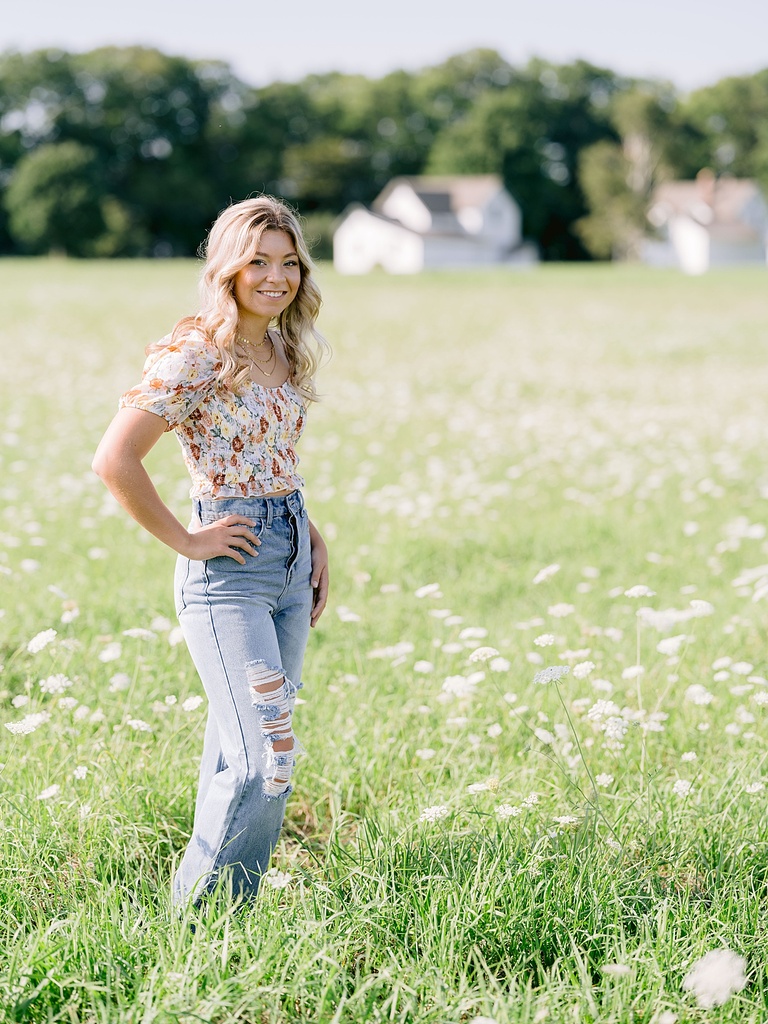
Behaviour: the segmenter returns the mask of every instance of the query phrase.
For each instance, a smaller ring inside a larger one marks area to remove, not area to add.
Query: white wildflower
[[[26,648],[28,652],[34,654],[39,652],[54,641],[57,635],[57,630],[50,628],[37,633],[27,644]]]
[[[436,756],[436,751],[432,748],[420,748],[415,751],[415,756],[423,760],[427,760],[431,759]]]
[[[534,683],[545,685],[551,682],[557,682],[571,671],[568,666],[549,666],[536,673],[533,679]]]
[[[628,589],[623,592],[625,597],[633,598],[649,597],[656,596],[656,592],[645,585],[639,584]]]
[[[697,760],[698,756],[695,751],[686,751],[681,756],[681,762],[692,762]]]
[[[463,699],[473,696],[475,692],[475,684],[470,682],[468,678],[462,675],[454,675],[446,678],[443,683],[441,688],[443,693],[447,695]]]
[[[555,563],[545,567],[537,572],[532,582],[533,582],[534,586],[546,581],[555,575],[560,569],[560,564]]]
[[[459,640],[471,640],[484,639],[488,634],[488,630],[483,627],[466,627],[459,632]]]
[[[768,705],[768,691],[759,691],[753,695],[753,701],[759,706],[763,706]]]
[[[629,722],[621,716],[611,716],[605,722],[603,726],[604,733],[609,740],[614,740],[618,741],[622,740],[628,730]]]
[[[738,662],[731,665],[731,671],[736,674],[746,676],[750,675],[753,671],[754,667],[750,662]]]
[[[128,719],[126,724],[135,731],[150,732],[152,731],[152,726],[143,720],[130,718]]]
[[[120,643],[116,641],[108,643],[103,650],[99,653],[98,657],[101,662],[106,663],[119,659],[122,653],[122,647]]]
[[[47,800],[56,796],[60,791],[60,785],[54,784],[44,790],[37,796],[36,800]]]
[[[632,969],[628,965],[617,963],[605,963],[600,969],[603,974],[614,977],[620,977],[629,975],[632,973]]]
[[[32,733],[41,725],[49,721],[51,716],[49,712],[43,711],[29,714],[19,721],[5,723],[5,728],[14,735],[26,735]]]
[[[657,644],[656,649],[659,653],[668,656],[673,656],[677,655],[683,645],[691,639],[685,634],[680,634],[675,636],[664,638]]]
[[[189,712],[196,710],[203,703],[204,699],[201,695],[195,695],[187,698],[182,702],[181,706],[184,711]]]
[[[715,610],[714,606],[710,603],[704,600],[699,599],[695,599],[690,601],[689,605],[695,617],[705,617],[713,614]]]
[[[539,797],[537,793],[532,793],[522,800],[522,808],[529,808],[539,803]]]
[[[72,681],[65,675],[59,673],[48,677],[39,681],[40,690],[44,693],[55,694],[61,694],[68,688],[72,686]]]
[[[683,989],[693,992],[699,1007],[705,1009],[723,1005],[736,993],[741,991],[747,984],[745,959],[725,947],[710,952],[695,962],[683,981]]]
[[[58,708],[62,710],[74,710],[78,705],[78,700],[70,696],[64,696],[66,697],[61,697],[58,703]]]
[[[499,673],[508,671],[511,667],[511,662],[507,659],[503,657],[494,657],[489,663],[489,669],[493,672]]]
[[[413,670],[415,673],[422,674],[428,674],[434,671],[434,664],[426,660],[419,660],[414,663]]]
[[[80,765],[74,769],[73,773],[73,777],[77,780],[81,780],[85,779],[88,773],[88,767],[85,765]]]
[[[159,615],[153,618],[150,624],[150,630],[158,632],[168,632],[172,627],[172,623],[167,617]]]
[[[673,794],[681,798],[686,798],[690,793],[692,789],[692,783],[688,780],[678,779],[673,785],[672,790]]]
[[[536,738],[546,745],[552,745],[555,741],[555,736],[550,732],[542,728],[537,728],[533,730]]]
[[[445,817],[449,814],[449,808],[444,805],[434,805],[424,809],[419,817],[419,822],[433,823]]]
[[[24,706],[29,703],[30,697],[24,694],[19,694],[14,696],[11,702],[14,708],[18,708]]]
[[[137,628],[131,628],[123,631],[123,635],[130,638],[149,640],[153,640],[157,638],[157,634],[150,630],[136,627]]]
[[[522,808],[520,807],[508,804],[502,804],[497,807],[495,812],[498,818],[505,819],[519,816],[522,812]]]
[[[440,585],[437,583],[430,583],[420,587],[414,592],[416,597],[420,599],[430,596],[440,596]]]
[[[168,634],[168,640],[169,646],[174,647],[184,642],[183,630],[179,625],[170,630]]]
[[[732,665],[732,660],[729,656],[725,656],[717,659],[713,662],[712,667],[713,671],[719,671],[724,669],[728,669]]]
[[[541,647],[546,647],[554,645],[555,641],[555,636],[549,632],[535,637],[533,641],[534,645]]]
[[[115,673],[110,679],[109,688],[110,692],[116,692],[128,689],[131,683],[131,677],[125,673]]]
[[[595,777],[595,781],[598,786],[602,788],[606,788],[610,786],[614,781],[614,776],[608,773],[600,773]]]
[[[177,703],[177,699],[176,695],[170,694],[164,698],[164,703],[168,706],[172,706]]]
[[[62,624],[70,624],[79,617],[80,613],[79,608],[74,607],[63,610],[60,620]]]
[[[710,704],[714,698],[712,694],[701,684],[692,684],[685,690],[685,699],[696,705],[702,706]]]
[[[586,678],[596,667],[593,661],[585,661],[577,664],[573,667],[573,676],[578,680]]]
[[[563,602],[550,606],[547,610],[549,615],[556,618],[563,618],[575,612],[575,607],[574,605]]]
[[[560,816],[554,816],[553,821],[562,828],[574,828],[578,826],[580,819],[573,815],[564,815]]]
[[[292,881],[292,875],[288,872],[279,871],[276,867],[271,867],[264,875],[264,880],[267,884],[276,889],[282,889],[287,887]]]
[[[744,791],[748,794],[752,795],[762,791],[765,789],[764,783],[760,781],[758,781],[747,784]]]
[[[627,680],[635,679],[643,675],[645,671],[644,667],[640,665],[626,667],[622,672],[622,679]]]
[[[614,701],[606,699],[600,699],[594,703],[587,713],[587,719],[600,722],[603,719],[620,715],[620,708]]]
[[[488,661],[500,654],[494,647],[484,646],[476,649],[471,652],[468,658],[469,662],[483,662]]]
[[[467,792],[473,795],[482,792],[487,791],[489,787],[487,782],[479,782],[467,785]]]

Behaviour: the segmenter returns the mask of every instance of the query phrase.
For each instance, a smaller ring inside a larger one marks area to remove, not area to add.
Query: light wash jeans
[[[237,498],[195,501],[196,514],[202,526],[232,514],[246,515],[258,524],[254,529],[261,541],[257,556],[244,552],[245,566],[226,556],[199,561],[178,557],[175,578],[176,611],[190,652],[206,692],[209,704],[192,836],[174,879],[173,898],[177,905],[200,900],[222,879],[238,898],[255,894],[279,836],[296,755],[301,752],[292,728],[292,716],[310,624],[312,602],[310,545],[307,514],[299,491],[277,498]]]

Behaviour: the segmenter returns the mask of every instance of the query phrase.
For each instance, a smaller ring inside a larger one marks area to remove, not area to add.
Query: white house
[[[394,178],[375,200],[371,210],[356,203],[348,207],[338,222],[333,238],[334,266],[342,274],[364,274],[379,266],[391,273],[415,273],[424,269],[514,263],[528,264],[537,261],[536,249],[521,239],[521,210],[496,174],[471,176],[414,176]]]
[[[765,264],[768,257],[768,205],[755,181],[726,177],[716,178],[711,171],[701,171],[695,181],[674,181],[663,183],[655,189],[648,213],[649,222],[658,230],[659,239],[646,240],[643,249],[643,261],[658,266],[675,266],[690,274],[701,274],[711,267],[744,264]]]

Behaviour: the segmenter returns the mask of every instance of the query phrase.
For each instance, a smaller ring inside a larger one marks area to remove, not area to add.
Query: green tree
[[[105,226],[102,203],[105,196],[96,151],[73,141],[56,144],[43,144],[18,162],[6,194],[6,200],[11,234],[25,250],[34,253],[58,252],[78,256],[94,255],[98,239],[104,234]]]
[[[757,178],[768,188],[768,68],[751,75],[725,78],[713,85],[693,92],[684,105],[687,117],[705,140],[709,166],[717,173],[728,173],[738,177]]]
[[[523,210],[523,233],[538,243],[545,259],[584,258],[587,254],[581,236],[575,231],[574,223],[587,212],[578,177],[578,155],[586,147],[603,138],[617,138],[606,111],[611,96],[622,84],[614,74],[581,61],[561,68],[542,61],[532,61],[525,75],[516,75],[505,88],[482,93],[466,114],[447,126],[436,138],[427,167],[433,173],[498,173]]]

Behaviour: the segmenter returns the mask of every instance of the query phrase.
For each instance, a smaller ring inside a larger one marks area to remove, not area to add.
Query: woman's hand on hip
[[[319,532],[310,521],[309,526],[310,534],[312,570],[311,575],[311,583],[313,590],[313,602],[310,620],[311,627],[315,626],[321,615],[327,603],[329,584],[329,575],[328,566],[329,562],[327,546]]]
[[[188,531],[189,542],[188,549],[181,553],[192,560],[205,560],[219,556],[229,557],[244,565],[246,560],[241,551],[253,556],[259,555],[257,549],[261,542],[252,529],[256,524],[252,520],[240,515],[230,515],[204,526]]]

